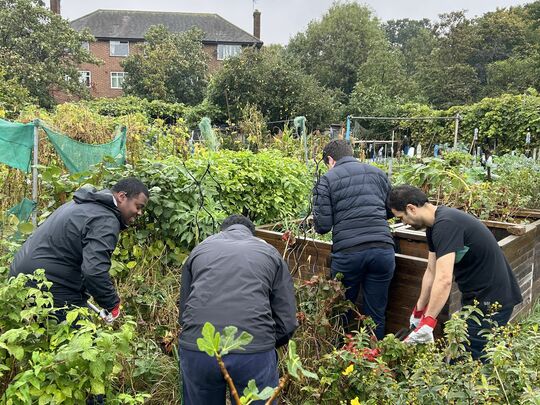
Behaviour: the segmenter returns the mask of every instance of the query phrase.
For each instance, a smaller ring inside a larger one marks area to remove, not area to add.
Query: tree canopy
[[[232,120],[236,120],[241,116],[241,111],[246,105],[255,106],[261,111],[265,119],[269,121],[275,121],[292,118],[298,115],[304,115],[313,126],[330,123],[335,117],[336,101],[334,97],[334,92],[323,87],[311,76],[303,71],[297,61],[288,57],[281,47],[273,46],[260,49],[250,48],[244,49],[240,56],[227,60],[222,68],[213,76],[208,93],[209,100],[220,107],[223,112],[230,115]]]
[[[172,33],[163,26],[159,25],[150,28],[145,36],[145,42],[140,47],[140,51],[131,55],[123,61],[123,67],[128,74],[123,85],[125,93],[152,100],[157,99],[172,102],[179,102],[194,105],[203,100],[207,84],[209,55],[204,51],[202,42],[203,32],[197,29],[192,29],[184,33]]]
[[[80,83],[78,69],[78,65],[84,62],[96,63],[99,61],[80,45],[84,41],[92,41],[93,37],[87,32],[78,32],[72,29],[68,21],[50,11],[41,0],[0,0],[0,63],[4,71],[3,80],[15,82],[27,90],[30,96],[34,97],[43,106],[50,106],[53,102],[52,91],[59,90],[82,96],[87,95],[87,89]]]

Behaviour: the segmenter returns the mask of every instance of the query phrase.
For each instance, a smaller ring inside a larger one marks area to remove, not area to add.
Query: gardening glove
[[[410,327],[413,328],[417,328],[427,308],[427,306],[420,310],[417,309],[417,306],[415,306],[413,311],[410,317]]]
[[[114,308],[109,311],[105,309],[102,309],[99,314],[102,319],[106,322],[110,324],[112,323],[119,317],[120,313],[120,301]]]
[[[434,318],[429,316],[427,317],[423,317],[415,330],[409,334],[409,336],[403,341],[406,343],[416,344],[417,343],[430,343],[434,342],[433,331],[438,321]]]

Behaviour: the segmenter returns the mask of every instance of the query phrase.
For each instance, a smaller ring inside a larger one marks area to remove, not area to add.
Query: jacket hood
[[[110,190],[106,189],[99,191],[95,188],[81,188],[74,193],[73,200],[78,204],[96,203],[105,207],[113,212],[119,221],[122,229],[128,228],[128,226],[123,219],[121,214],[116,205],[114,199],[112,192]]]

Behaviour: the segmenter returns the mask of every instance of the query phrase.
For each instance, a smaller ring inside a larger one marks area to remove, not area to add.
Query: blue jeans
[[[339,273],[343,274],[342,282],[346,288],[346,298],[355,304],[360,290],[362,286],[363,300],[363,313],[371,317],[376,324],[375,334],[378,339],[382,339],[385,334],[385,314],[388,298],[388,292],[395,268],[395,256],[393,248],[374,248],[358,252],[348,253],[336,253],[332,254],[331,268],[333,278]],[[347,319],[350,320],[350,313]]]
[[[473,359],[479,359],[483,362],[486,360],[479,358],[485,354],[484,350],[487,340],[485,336],[479,335],[479,332],[485,329],[491,329],[492,325],[486,319],[486,318],[496,322],[498,326],[503,326],[507,324],[513,311],[513,307],[504,309],[493,315],[485,317],[481,319],[481,326],[472,320],[467,320],[470,345],[467,349],[470,351]]]
[[[183,405],[225,405],[227,385],[219,368],[217,360],[203,352],[188,350],[180,348],[179,353],[183,387]],[[273,388],[277,387],[279,380],[277,361],[277,352],[273,349],[268,352],[240,354],[227,354],[223,358],[226,368],[234,383],[239,396],[243,396],[243,391],[247,387],[249,380],[254,379],[260,391],[269,386]],[[253,401],[253,405],[264,405],[265,401]]]

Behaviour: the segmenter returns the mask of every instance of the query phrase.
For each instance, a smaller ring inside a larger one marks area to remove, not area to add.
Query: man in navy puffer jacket
[[[347,289],[346,298],[355,303],[362,285],[363,299],[363,313],[371,317],[377,325],[375,333],[380,340],[384,335],[385,325],[385,314],[388,297],[388,291],[395,267],[394,244],[387,221],[393,214],[386,207],[387,196],[391,187],[386,174],[381,170],[373,166],[361,163],[354,158],[351,146],[344,140],[333,140],[326,145],[323,151],[323,160],[329,168],[328,172],[320,178],[313,191],[313,213],[315,229],[318,233],[323,234],[332,231],[333,244],[331,269],[333,278],[339,273],[343,274],[342,282]]]

